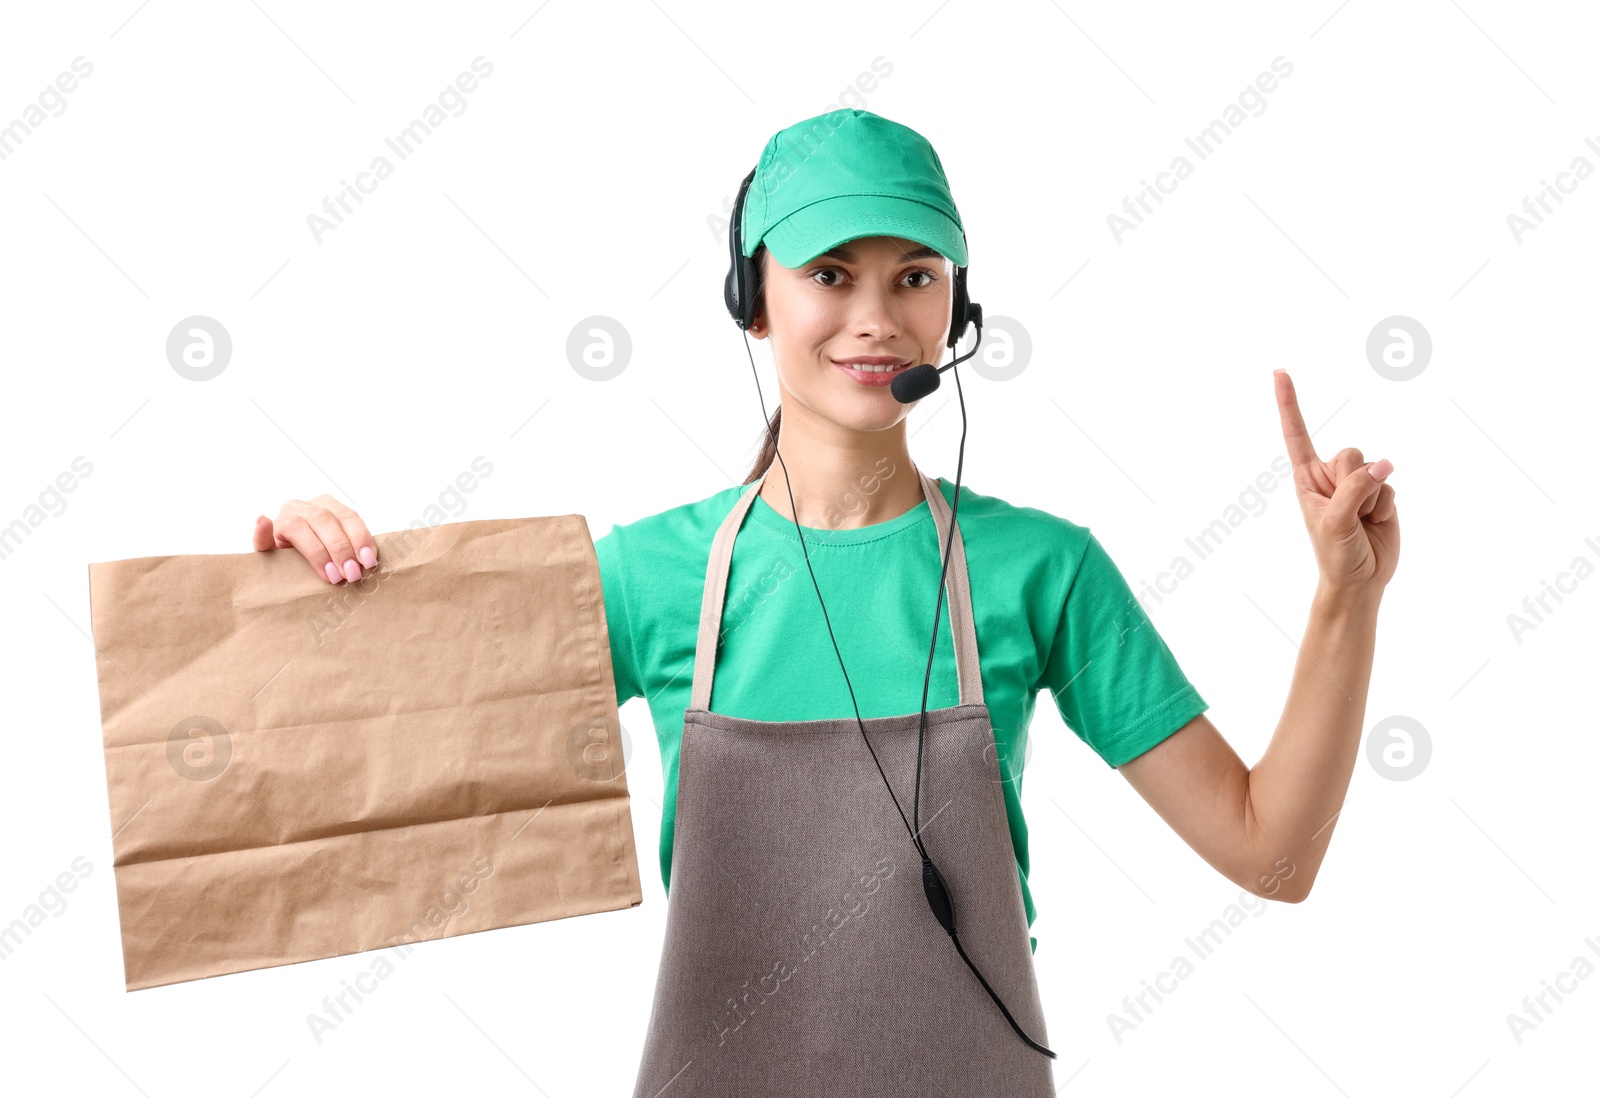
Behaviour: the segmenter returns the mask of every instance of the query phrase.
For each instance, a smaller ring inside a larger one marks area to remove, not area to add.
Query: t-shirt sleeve
[[[627,605],[627,592],[624,571],[624,556],[618,544],[618,527],[614,525],[610,531],[595,541],[594,545],[602,586],[605,613],[617,703],[619,707],[631,698],[643,696],[633,638],[632,624]]]
[[[1208,708],[1145,613],[1116,564],[1091,532],[1069,581],[1052,647],[1038,688],[1050,690],[1064,722],[1113,769],[1151,749]]]

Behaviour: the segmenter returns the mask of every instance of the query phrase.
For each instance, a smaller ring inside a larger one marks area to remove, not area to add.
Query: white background
[[[1270,370],[1288,367],[1321,456],[1349,445],[1393,462],[1404,549],[1383,605],[1365,728],[1404,715],[1427,729],[1432,759],[1417,778],[1388,781],[1363,755],[1313,896],[1251,917],[1120,1042],[1106,1022],[1240,894],[1194,854],[1040,702],[1023,800],[1032,833],[1038,974],[1064,1095],[1248,1092],[1489,1096],[1591,1089],[1600,979],[1589,978],[1519,1043],[1506,1018],[1600,940],[1600,896],[1592,872],[1597,723],[1578,683],[1593,673],[1600,581],[1589,577],[1518,641],[1506,619],[1581,556],[1600,562],[1592,448],[1600,179],[1589,177],[1519,242],[1506,217],[1600,141],[1595,16],[1583,6],[1458,2],[1097,6],[1049,2],[774,6],[677,0],[446,5],[129,2],[7,6],[0,27],[0,124],[18,116],[81,55],[94,69],[0,164],[5,407],[0,524],[10,524],[80,455],[94,470],[0,565],[9,725],[0,789],[0,925],[20,916],[77,856],[93,867],[69,900],[0,963],[2,1078],[107,1095],[428,1093],[629,1094],[647,1021],[666,909],[655,859],[662,774],[644,701],[625,706],[642,907],[425,943],[319,1045],[305,1019],[370,960],[354,956],[124,992],[86,564],[165,553],[247,552],[254,516],[326,490],[354,505],[375,531],[401,530],[481,454],[495,469],[450,521],[581,513],[594,534],[742,481],[762,428],[744,347],[720,300],[728,249],[714,222],[774,130],[840,105],[870,109],[922,131],[941,154],[970,237],[972,297],[1031,338],[1032,359],[1003,384],[961,366],[970,419],[963,485],[1091,526],[1139,590],[1284,452]],[[1300,514],[1285,486],[1150,612],[1227,738],[1254,763],[1279,719],[1317,574]],[[495,67],[454,115],[319,244],[306,220],[481,55]],[[215,317],[234,340],[230,365],[205,384],[182,378],[165,357],[167,333],[191,315]],[[953,477],[961,417],[949,377],[914,414],[912,456],[928,473]],[[567,362],[568,333],[595,313],[625,325],[634,355],[618,378],[597,384]],[[1367,333],[1395,314],[1424,325],[1435,349],[1421,375],[1399,383],[1368,363]],[[1185,146],[1281,56],[1294,70],[1204,162]],[[1106,217],[1182,153],[1195,171],[1119,243]],[[880,56],[893,68],[867,92],[850,91]],[[769,405],[776,392],[765,344],[755,344]]]

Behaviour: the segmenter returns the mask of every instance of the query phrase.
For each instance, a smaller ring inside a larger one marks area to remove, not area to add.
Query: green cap
[[[779,265],[793,269],[849,240],[876,235],[903,237],[931,247],[961,268],[968,260],[962,225],[942,165],[930,142],[914,130],[862,109],[839,109],[799,122],[775,134],[765,146],[745,199],[742,224],[743,255],[750,258],[763,242]]]

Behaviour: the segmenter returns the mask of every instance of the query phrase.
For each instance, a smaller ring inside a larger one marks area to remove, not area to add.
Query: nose
[[[854,296],[852,320],[852,326],[861,341],[881,345],[898,338],[901,332],[901,323],[891,303],[891,296],[887,290],[881,289],[865,288]]]

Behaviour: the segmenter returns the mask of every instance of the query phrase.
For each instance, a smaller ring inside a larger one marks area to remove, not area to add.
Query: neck
[[[857,528],[884,522],[906,513],[926,498],[906,444],[905,420],[881,431],[854,431],[820,419],[794,399],[784,402],[777,447],[783,458],[774,457],[761,488],[761,497],[783,518],[794,521],[789,499],[791,491],[800,526],[827,529]]]

